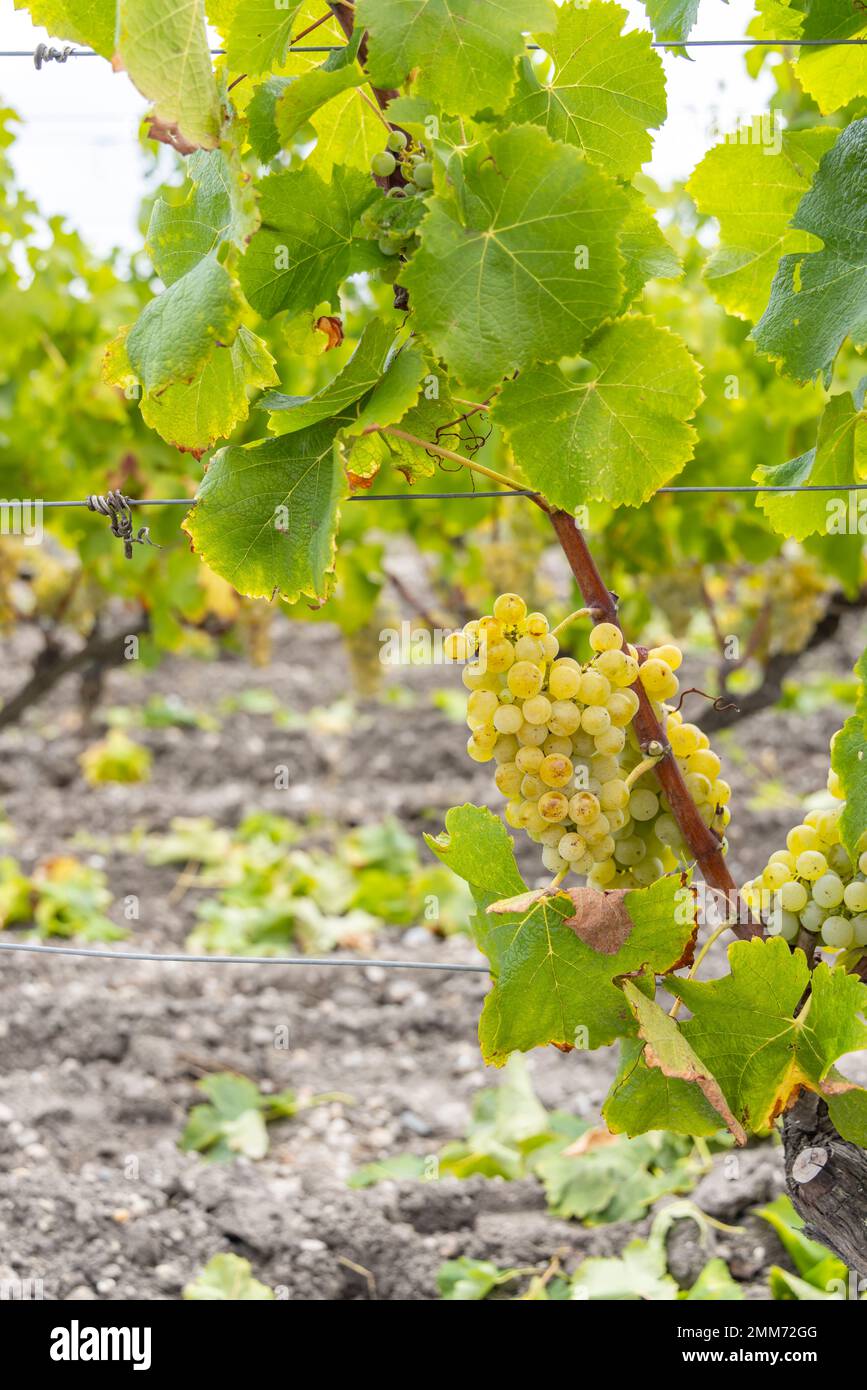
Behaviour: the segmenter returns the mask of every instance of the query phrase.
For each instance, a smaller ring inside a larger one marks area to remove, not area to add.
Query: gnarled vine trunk
[[[867,1150],[842,1138],[831,1123],[826,1103],[813,1092],[804,1092],[785,1117],[783,1129],[787,1186],[794,1206],[806,1224],[807,1234],[827,1246],[860,1276],[867,1276]]]

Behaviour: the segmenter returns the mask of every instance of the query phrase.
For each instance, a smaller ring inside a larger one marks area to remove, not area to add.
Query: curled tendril
[[[686,696],[690,694],[696,694],[711,702],[713,709],[719,712],[730,710],[739,711],[739,706],[731,701],[727,701],[724,696],[714,697],[708,693],[696,687],[690,687],[681,692],[679,701],[672,708],[674,712],[679,712]]]
[[[437,427],[434,442],[441,447],[460,446],[463,451],[471,457],[483,447],[492,432],[492,424],[486,419],[487,428],[471,425],[469,417],[480,414],[478,411],[470,411]],[[445,468],[445,461],[438,456],[428,454],[445,472],[458,471],[462,465],[457,465],[455,469]]]

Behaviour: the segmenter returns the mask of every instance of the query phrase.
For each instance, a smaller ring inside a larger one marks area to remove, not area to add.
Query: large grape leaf
[[[316,146],[306,159],[306,166],[317,171],[324,178],[330,178],[334,166],[340,166],[363,170],[369,181],[371,157],[383,149],[384,130],[382,122],[374,107],[366,102],[364,89],[351,87],[329,101],[312,116],[310,123],[317,136]]]
[[[571,510],[588,501],[605,499],[616,505],[639,505],[685,465],[693,451],[697,432],[687,423],[702,399],[699,370],[681,338],[647,318],[635,314],[602,329],[583,351],[590,364],[568,374],[555,364],[533,366],[505,385],[494,406],[493,417],[509,437],[515,457],[529,483],[556,505]]]
[[[661,126],[666,114],[665,80],[661,60],[651,47],[649,34],[639,31],[620,34],[628,12],[610,0],[591,0],[585,7],[568,0],[558,12],[555,32],[533,34],[553,62],[553,72],[528,56],[523,58],[517,87],[503,117],[511,124],[530,122],[544,126],[553,139],[577,146],[587,158],[603,167],[609,173],[629,179],[653,153],[649,130]]]
[[[471,116],[487,108],[495,112],[503,111],[516,77],[516,60],[524,50],[523,30],[547,32],[556,15],[552,0],[523,0],[519,5],[510,0],[357,0],[356,23],[369,31],[369,49],[366,67],[373,85],[383,88],[400,87],[412,73],[414,94],[431,99],[445,114]]]
[[[612,1132],[634,1136],[657,1130],[667,1130],[675,1133],[708,1137],[721,1130],[721,1116],[697,1086],[686,1080],[670,1077],[658,1067],[649,1067],[644,1056],[644,1044],[641,1038],[628,1037],[621,1040],[621,1054],[618,1072],[603,1106],[603,1117]]]
[[[189,143],[206,148],[217,147],[220,128],[220,102],[207,40],[203,0],[118,0],[117,23],[117,56],[138,89],[153,102],[156,116],[166,124],[175,125]]]
[[[90,46],[103,57],[110,58],[114,51],[116,23],[116,0],[14,0],[14,9],[26,10],[35,25],[44,26],[52,37]]]
[[[400,282],[407,287],[420,330],[472,394],[486,394],[506,375],[540,359],[549,360],[577,352],[595,327],[618,308],[624,292],[623,261],[617,247],[617,235],[628,209],[627,200],[612,181],[584,161],[575,149],[554,143],[539,127],[522,125],[491,137],[488,148],[476,147],[453,175],[456,184],[452,192],[438,191],[421,226],[421,246],[401,273]]]
[[[813,486],[867,482],[867,413],[864,409],[864,385],[855,395],[847,392],[830,397],[820,420],[816,445],[804,454],[777,465],[759,465],[752,474],[756,482],[773,486],[790,486],[794,489]],[[851,529],[853,508],[857,533],[859,497],[858,493],[793,491],[778,493],[759,493],[757,501],[777,532],[800,541],[811,535],[847,534]]]
[[[707,982],[671,977],[667,987],[689,1007],[693,1017],[679,1026],[685,1039],[721,1086],[731,1110],[744,1127],[752,1133],[764,1133],[803,1087],[829,1096],[850,1085],[828,1076],[841,1054],[867,1048],[867,1028],[859,1016],[867,1006],[867,986],[844,970],[820,964],[811,975],[805,956],[778,937],[735,942],[729,948],[730,975]],[[808,983],[812,987],[806,1002],[802,1002]]]
[[[196,266],[148,304],[127,337],[127,349],[131,366],[147,392],[153,392],[173,383],[190,382],[205,364],[216,345],[230,345],[234,340],[243,312],[243,301],[235,281],[214,252],[203,258]]]
[[[651,278],[677,278],[684,272],[679,258],[667,240],[649,205],[639,191],[631,185],[625,185],[622,190],[628,198],[628,213],[622,225],[619,245],[624,261],[625,291],[619,312],[625,313]]]
[[[259,222],[253,190],[241,168],[236,146],[227,141],[219,150],[194,154],[189,164],[192,187],[183,201],[174,205],[161,198],[154,204],[146,244],[156,271],[167,289],[148,304],[125,340],[129,363],[149,395],[174,384],[194,385],[217,347],[231,347],[244,305],[237,284],[225,261],[228,247],[243,248]],[[223,381],[230,373],[228,365],[215,369]],[[194,395],[185,396],[189,407]],[[244,364],[242,354],[236,366]]]
[[[297,397],[278,392],[269,392],[258,402],[261,408],[273,412],[270,426],[276,433],[287,434],[345,412],[380,381],[385,369],[386,357],[395,339],[395,328],[382,319],[374,319],[366,326],[350,359],[334,379],[312,397]]]
[[[803,88],[816,102],[822,114],[828,114],[867,94],[867,46],[840,45],[801,47],[795,71]],[[804,39],[867,39],[867,18],[861,4],[848,0],[809,0],[800,33]]]
[[[469,883],[478,909],[472,925],[477,944],[490,961],[493,986],[484,1003],[479,1032],[484,1060],[501,1066],[511,1052],[546,1045],[600,1047],[635,1031],[634,1019],[616,979],[628,974],[652,993],[652,973],[672,970],[689,952],[696,928],[691,916],[675,910],[679,881],[668,877],[649,888],[620,895],[604,895],[613,911],[625,907],[630,930],[616,940],[610,953],[589,945],[568,922],[576,914],[576,903],[565,892],[520,904],[525,887],[515,864],[512,842],[499,819],[486,809],[467,805],[448,811],[444,835],[425,838],[436,855]],[[491,915],[487,909],[499,899],[519,898],[516,907]]]
[[[381,194],[371,179],[357,171],[334,168],[332,181],[327,183],[311,168],[268,175],[258,184],[262,225],[252,239],[239,267],[240,281],[250,304],[266,318],[284,309],[293,313],[312,308],[322,300],[335,300],[342,281],[353,272],[364,268],[366,261],[358,249],[366,245],[353,240],[353,230],[363,209]],[[370,250],[363,254],[373,263]]]
[[[286,0],[279,4],[274,0],[240,0],[228,27],[226,38],[226,52],[231,72],[243,72],[250,76],[258,76],[282,65],[286,58],[296,17],[301,7],[301,1]]]
[[[249,390],[271,386],[277,381],[274,360],[263,341],[242,324],[231,346],[214,348],[204,365],[191,381],[172,384],[155,393],[142,392],[141,411],[144,421],[175,448],[200,456],[220,438],[228,437],[237,424],[249,416]],[[104,374],[106,379],[127,389],[136,381],[127,359],[125,331],[108,347]]]
[[[780,256],[822,249],[810,232],[792,228],[789,223],[803,195],[808,191],[820,160],[836,140],[838,131],[826,127],[782,132],[780,149],[753,139],[742,143],[735,138],[713,147],[695,169],[686,187],[701,212],[719,219],[721,243],[708,260],[704,274],[711,292],[727,311],[755,323],[768,303],[772,283]]]
[[[340,501],[347,495],[347,484],[336,446],[340,420],[326,420],[294,434],[248,445],[223,448],[211,461],[184,527],[202,559],[240,592],[252,597],[272,598],[277,592],[291,603],[303,596],[320,601],[327,597],[332,582]]]
[[[819,237],[824,242],[823,250],[783,256],[774,278],[769,305],[752,335],[761,351],[780,361],[788,374],[799,380],[808,380],[823,372],[827,385],[834,359],[847,335],[860,347],[867,344],[867,118],[849,125],[822,159],[811,186],[799,204],[791,226]]]
[[[275,116],[281,143],[287,146],[301,128],[314,117],[321,108],[345,91],[365,84],[366,77],[357,60],[358,51],[363,32],[359,28],[351,41],[329,56],[322,65],[298,77],[288,85],[277,102]]]
[[[855,667],[855,672],[860,680],[855,712],[833,738],[831,750],[831,763],[840,780],[847,801],[841,820],[842,840],[854,862],[867,846],[867,649],[864,649]]]
[[[648,1068],[658,1070],[668,1081],[684,1083],[698,1089],[717,1115],[717,1124],[721,1120],[731,1132],[739,1144],[746,1144],[746,1133],[731,1111],[719,1083],[690,1046],[675,1020],[652,999],[648,998],[627,979],[623,981],[622,987],[639,1027],[639,1035],[645,1043],[643,1058]],[[643,1110],[647,1102],[643,1097],[640,1105]],[[621,1091],[621,1112],[623,1108],[623,1096]]]

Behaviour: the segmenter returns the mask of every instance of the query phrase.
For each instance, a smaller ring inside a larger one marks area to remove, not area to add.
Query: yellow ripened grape
[[[515,758],[516,764],[523,773],[537,774],[545,755],[540,747],[526,746],[519,748]]]
[[[554,788],[564,787],[571,780],[573,773],[573,765],[569,758],[560,754],[550,754],[545,757],[539,769],[539,778],[548,786]]]
[[[627,810],[619,808],[612,808],[606,807],[605,812],[609,820],[612,836],[616,834],[632,827],[632,821],[628,814]]]
[[[619,690],[613,692],[609,698],[606,705],[613,725],[617,727],[626,727],[632,720],[639,707],[639,699],[633,690]]]
[[[616,864],[611,858],[600,863],[594,864],[588,875],[588,884],[602,891],[609,886],[617,871]]]
[[[538,813],[547,822],[558,822],[563,820],[567,817],[569,810],[569,802],[565,795],[559,791],[552,790],[547,792],[538,799]]]
[[[523,722],[523,715],[520,708],[514,704],[500,704],[493,714],[493,723],[498,732],[509,734],[516,734]]]
[[[582,837],[576,833],[570,832],[559,837],[557,845],[558,852],[563,859],[571,862],[582,858],[586,852],[586,843]]]
[[[595,737],[610,728],[611,723],[608,711],[603,705],[591,704],[584,709],[581,718],[582,729],[587,733]]]
[[[573,733],[580,727],[581,719],[581,710],[572,700],[556,699],[551,703],[551,714],[547,724],[553,734],[567,737]]]
[[[578,694],[581,682],[581,672],[574,667],[558,660],[553,663],[549,676],[548,687],[550,697],[554,700],[570,700]]]
[[[770,890],[778,890],[792,879],[791,870],[781,863],[769,863],[763,872],[761,878],[762,886]],[[798,909],[786,909],[790,910],[800,910]]]
[[[525,700],[533,697],[538,694],[542,687],[543,677],[541,670],[535,665],[527,661],[520,660],[514,663],[509,670],[507,677],[507,684],[509,689],[516,698]]]
[[[652,821],[659,810],[659,799],[654,792],[648,789],[639,788],[631,792],[628,808],[630,815],[636,820],[642,822]]]
[[[796,869],[799,877],[807,879],[813,882],[819,879],[827,870],[827,861],[824,854],[816,850],[805,850],[797,855],[796,862]]]
[[[675,644],[665,644],[649,650],[648,655],[649,659],[658,659],[664,662],[672,671],[676,671],[682,663],[683,657],[682,651]]]
[[[485,747],[489,748],[493,751],[499,736],[493,725],[485,725],[473,729],[472,734],[477,744],[481,747]]]
[[[699,750],[701,732],[695,724],[687,723],[673,725],[669,722],[667,729],[667,735],[673,751],[677,757],[688,757]]]
[[[598,818],[601,808],[599,799],[592,793],[588,791],[578,791],[569,802],[569,814],[578,826],[585,826],[590,824]]]
[[[518,829],[524,828],[520,815],[521,803],[516,800],[510,800],[504,809],[503,815],[506,822],[511,828]]]
[[[577,756],[584,758],[589,758],[593,757],[596,751],[594,738],[588,734],[579,729],[572,737],[573,750]]]
[[[494,780],[499,791],[504,795],[510,798],[516,798],[521,790],[522,777],[523,775],[515,763],[505,763],[499,765],[496,770]]]
[[[711,793],[711,784],[707,777],[700,773],[688,773],[684,777],[685,784],[693,800],[700,805],[709,801]]]
[[[666,663],[658,659],[649,659],[640,666],[639,677],[648,694],[657,700],[666,700],[676,694],[680,684]]]
[[[858,868],[860,873],[867,875],[867,851],[860,854],[858,861]]]
[[[503,640],[505,634],[503,626],[497,619],[487,614],[478,620],[478,632],[480,641],[484,640],[489,643],[497,642]]]
[[[589,845],[604,839],[610,835],[610,821],[604,812],[600,812],[598,816],[590,823],[581,826],[581,833]]]
[[[554,754],[561,754],[570,758],[573,750],[571,739],[551,734],[545,740],[542,746],[542,749],[545,755]]]
[[[552,633],[548,633],[541,639],[545,661],[552,662],[556,658],[559,650],[559,640]]]
[[[851,861],[845,848],[842,844],[838,843],[827,845],[826,841],[822,841],[830,867],[846,878],[853,872]]]
[[[833,843],[839,839],[839,824],[843,811],[843,807],[815,812],[805,818],[805,823],[813,825],[822,840],[828,843]]]
[[[664,874],[664,865],[658,857],[647,856],[632,867],[633,876],[640,887],[644,887],[656,882]]]
[[[844,894],[844,886],[841,879],[835,874],[827,871],[812,883],[812,897],[822,908],[831,909],[837,907],[843,902]]]
[[[539,835],[547,829],[549,823],[539,814],[537,802],[533,800],[525,800],[522,804],[521,812],[524,828],[530,833]]]
[[[544,650],[543,641],[525,634],[519,637],[514,645],[517,660],[529,662],[535,664],[541,664],[544,659]]]
[[[800,913],[806,905],[809,899],[809,894],[805,885],[797,880],[788,880],[781,885],[779,891],[781,906],[786,912]]]
[[[505,627],[515,627],[525,618],[527,611],[527,605],[523,598],[516,594],[510,593],[504,593],[495,600],[493,607],[493,616]]]
[[[599,798],[602,809],[606,811],[613,810],[623,810],[628,806],[630,798],[630,791],[625,781],[616,777],[603,783]]]
[[[796,856],[789,850],[780,850],[772,853],[769,859],[768,863],[781,863],[787,866],[794,873],[796,865]]]
[[[491,691],[479,690],[471,693],[467,702],[467,721],[471,729],[490,723],[499,706],[498,697]]]
[[[503,673],[510,669],[516,659],[513,645],[507,639],[502,641],[486,643],[482,649],[484,663],[488,671],[494,673]]]
[[[826,918],[821,928],[822,941],[827,946],[833,949],[846,949],[852,945],[854,938],[854,929],[850,920],[840,915],[834,915]]]
[[[471,656],[474,650],[474,645],[465,632],[461,631],[455,631],[447,634],[443,640],[443,653],[447,660],[454,661],[465,661]]]
[[[520,745],[525,746],[536,746],[541,747],[549,733],[544,725],[535,725],[524,721],[516,736]]]
[[[554,874],[560,873],[565,868],[569,867],[568,862],[562,859],[557,850],[551,847],[544,847],[542,854],[542,862],[544,867],[550,872]]]
[[[537,695],[524,701],[523,710],[524,721],[532,725],[547,725],[551,715],[551,703],[545,695]]]
[[[710,750],[704,750],[700,749],[687,757],[687,771],[702,774],[712,782],[718,777],[721,770],[721,762],[718,756]]]
[[[587,670],[582,674],[579,691],[580,698],[586,705],[604,707],[612,693],[610,682],[597,671]]]
[[[711,798],[713,804],[721,807],[725,807],[731,799],[732,789],[729,783],[723,779],[717,778],[712,785]]]
[[[482,747],[476,740],[473,735],[468,741],[466,745],[466,750],[470,758],[478,763],[490,761],[493,757],[493,747]]]
[[[620,838],[615,845],[614,856],[617,862],[627,867],[635,866],[646,856],[647,848],[644,842],[638,835]]]
[[[540,797],[545,794],[547,789],[540,776],[528,773],[523,775],[520,786],[520,790],[522,795],[525,799],[537,802]]]
[[[550,847],[557,848],[563,835],[563,828],[562,824],[550,824],[542,833],[539,837],[539,843]]]
[[[794,827],[788,832],[786,840],[787,848],[797,857],[805,851],[818,850],[820,839],[816,830],[812,826],[801,824]]]
[[[843,788],[838,775],[832,768],[828,773],[827,788],[831,795],[840,800],[846,800],[846,794]]]
[[[844,903],[848,910],[857,914],[867,911],[867,881],[861,880],[854,880],[846,886],[844,892]]]
[[[621,649],[623,642],[623,636],[620,630],[614,623],[602,622],[593,627],[589,635],[589,642],[592,649],[599,653]]]
[[[595,753],[590,760],[591,776],[601,784],[619,775],[620,767],[618,759],[612,756]]]
[[[525,620],[525,629],[528,634],[534,637],[541,638],[548,634],[549,627],[548,620],[543,614],[536,612],[528,614]]]
[[[610,727],[595,737],[596,748],[601,756],[618,756],[624,748],[626,740],[625,732],[621,729]]]
[[[603,651],[594,659],[593,666],[601,674],[614,686],[629,685],[630,659],[626,653],[617,648],[617,650]]]
[[[599,863],[609,861],[612,859],[616,845],[612,835],[608,834],[590,844],[589,849],[590,855],[594,862]]]
[[[495,758],[498,764],[515,760],[520,747],[517,738],[513,735],[505,735],[501,734],[497,741],[495,749]]]
[[[477,661],[473,661],[464,667],[461,674],[462,681],[466,688],[472,691],[482,689],[490,689],[490,678],[485,670]]]

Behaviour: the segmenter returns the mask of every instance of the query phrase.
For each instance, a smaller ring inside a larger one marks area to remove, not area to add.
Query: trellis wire
[[[205,955],[182,953],[152,953],[140,951],[116,951],[104,949],[77,947],[55,947],[23,942],[0,942],[0,950],[102,959],[195,964],[305,966],[344,967],[370,967],[379,966],[385,969],[411,969],[489,974],[489,967],[485,965],[423,961],[384,960],[375,958],[290,956],[284,957]]]
[[[867,40],[856,38],[842,39],[774,38],[768,39],[750,38],[730,39],[675,39],[651,41],[651,47],[661,49],[719,47],[782,47],[857,46],[865,44]],[[42,44],[34,51],[26,50],[0,51],[0,58],[29,58],[34,61],[39,53],[42,61],[57,61],[62,63],[73,57],[103,57],[92,49],[67,48],[59,51]],[[287,53],[330,53],[344,50],[346,45],[341,44],[325,45],[305,45],[291,46]],[[212,56],[223,56],[227,50],[217,48],[208,50]],[[543,51],[540,45],[531,43],[526,45],[528,51]]]

